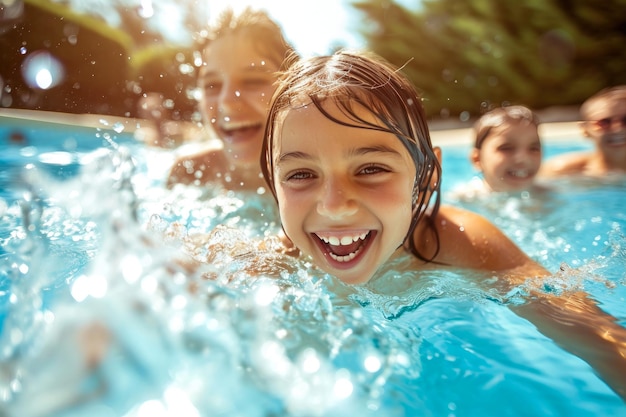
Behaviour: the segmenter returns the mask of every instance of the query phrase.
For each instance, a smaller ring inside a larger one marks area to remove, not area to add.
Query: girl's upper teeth
[[[514,176],[521,177],[527,177],[528,175],[528,171],[526,170],[515,170],[517,171],[513,171],[510,173]]]
[[[359,240],[364,240],[368,233],[363,233],[356,235],[348,235],[340,237],[334,236],[322,236],[318,235],[319,238],[326,243],[336,246],[343,245],[348,245],[353,243]]]

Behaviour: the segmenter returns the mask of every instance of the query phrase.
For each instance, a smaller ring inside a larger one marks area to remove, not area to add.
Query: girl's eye
[[[508,153],[506,152],[511,152],[515,149],[513,147],[509,146],[501,146],[497,148],[498,151]]]
[[[300,181],[307,180],[313,178],[314,178],[314,176],[311,172],[307,171],[294,171],[296,172],[292,172],[285,176],[285,181]]]
[[[390,172],[391,170],[385,167],[379,165],[371,164],[366,166],[359,170],[359,174],[362,175],[370,175],[374,174]]]

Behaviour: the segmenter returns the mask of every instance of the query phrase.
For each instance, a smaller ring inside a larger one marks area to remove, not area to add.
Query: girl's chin
[[[328,262],[324,261],[324,266],[323,270],[327,273],[334,276],[345,284],[350,285],[354,285],[365,284],[371,279],[375,272],[366,271],[361,268],[352,267],[353,270],[347,270],[351,268],[344,265],[340,268],[330,266]]]
[[[348,285],[357,285],[366,284],[371,278],[370,276],[366,276],[360,275],[356,277],[350,276],[337,276],[337,278],[345,284]]]

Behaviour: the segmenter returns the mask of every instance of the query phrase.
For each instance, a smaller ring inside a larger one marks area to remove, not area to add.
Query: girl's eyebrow
[[[380,153],[391,154],[394,156],[402,156],[397,150],[385,145],[377,145],[375,146],[371,146],[355,148],[352,149],[347,152],[347,156],[360,156],[369,154],[374,153]],[[278,163],[286,161],[286,160],[295,159],[314,160],[314,157],[306,152],[296,151],[294,152],[290,152],[284,153],[279,156],[277,160]]]
[[[374,145],[376,146],[371,146],[355,148],[350,150],[349,155],[357,156],[364,155],[371,153],[385,153],[394,154],[400,157],[400,152],[393,148],[385,145]]]
[[[292,159],[302,159],[311,160],[313,159],[312,155],[302,152],[297,151],[295,152],[290,152],[284,153],[278,156],[277,163],[279,163]]]

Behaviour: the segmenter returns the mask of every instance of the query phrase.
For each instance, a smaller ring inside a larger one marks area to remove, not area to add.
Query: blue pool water
[[[443,271],[400,273],[394,270],[367,286],[350,288],[311,268],[306,262],[283,257],[259,245],[258,236],[272,236],[279,228],[275,215],[267,209],[268,195],[241,195],[187,188],[166,190],[161,186],[173,153],[136,144],[129,133],[107,126],[89,129],[72,126],[4,119],[0,123],[0,319],[0,415],[13,416],[308,416],[626,416],[626,406],[585,362],[564,351],[509,309],[506,298],[475,286],[470,276]],[[538,200],[519,196],[467,205],[492,219],[531,256],[559,275],[554,284],[584,289],[626,327],[624,183],[555,183],[549,198]],[[474,175],[467,160],[468,147],[444,146],[444,198]],[[189,271],[181,261],[181,246],[193,248],[195,257],[209,261],[199,270]],[[570,143],[548,143],[546,156],[589,146],[575,137]],[[198,246],[191,235],[212,230]],[[14,132],[21,131],[25,140],[15,141]]]

